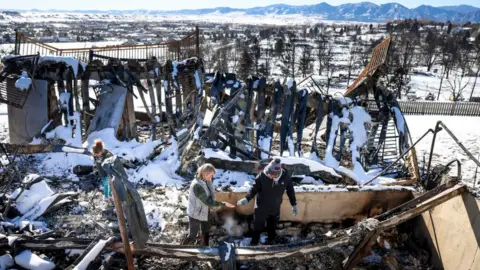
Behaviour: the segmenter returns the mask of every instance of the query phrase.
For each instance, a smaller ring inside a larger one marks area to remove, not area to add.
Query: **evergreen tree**
[[[283,39],[277,39],[276,43],[275,44],[275,54],[278,56],[282,55],[283,50],[284,52],[285,45]]]
[[[237,73],[240,79],[245,81],[248,77],[250,74],[253,64],[253,60],[249,52],[247,47],[243,47],[241,55],[239,62],[239,67]]]

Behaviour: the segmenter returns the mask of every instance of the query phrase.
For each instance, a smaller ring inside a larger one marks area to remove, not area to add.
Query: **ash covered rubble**
[[[233,74],[203,74],[202,59],[194,57],[181,61],[167,61],[163,65],[156,59],[129,61],[96,55],[88,64],[72,73],[71,60],[50,58],[37,69],[38,57],[9,59],[9,82],[24,69],[30,70],[34,88],[44,89],[50,98],[44,107],[45,120],[36,132],[31,145],[2,144],[2,152],[8,160],[4,161],[3,218],[5,265],[15,264],[32,269],[42,264],[47,269],[86,265],[90,268],[121,269],[131,265],[128,252],[136,255],[135,266],[140,269],[215,269],[223,266],[218,247],[225,243],[234,243],[239,269],[342,269],[357,265],[366,269],[391,268],[426,269],[427,253],[413,243],[408,229],[396,226],[393,216],[379,220],[372,218],[408,202],[419,174],[412,153],[402,158],[409,148],[407,128],[388,90],[376,82],[358,93],[353,97],[333,97],[289,79],[284,82],[251,76],[243,83]],[[215,224],[211,229],[211,247],[186,247],[180,245],[188,227],[187,204],[188,186],[196,167],[209,162],[219,169],[213,178],[218,192],[233,202],[251,187],[254,177],[274,157],[280,157],[285,168],[293,173],[301,214],[296,218],[282,213],[275,245],[250,246],[253,204],[233,212],[220,209],[212,213]],[[111,182],[124,183],[123,188],[141,199],[140,204],[126,200],[112,208],[102,199],[99,176],[92,173],[93,159],[89,151],[98,138],[117,159],[117,172],[109,173]],[[142,220],[146,222],[148,242],[141,244],[132,224]],[[132,102],[137,96],[147,112],[136,112]],[[93,85],[95,98],[89,96],[89,81],[92,77],[103,83]],[[128,220],[122,222],[118,210],[123,205]],[[54,78],[43,86],[34,81],[50,77]],[[25,265],[24,257],[32,258],[38,265]],[[413,204],[397,212],[402,214],[418,204]],[[360,246],[366,240],[373,239],[367,247]],[[385,151],[386,141],[395,146]],[[140,219],[132,218],[132,213],[140,214]],[[374,92],[374,101],[369,100],[370,92]],[[26,196],[39,190],[44,193]],[[395,135],[387,134],[391,130],[397,130]],[[184,259],[200,261],[191,264]],[[82,81],[79,90],[76,79]],[[330,196],[340,196],[335,202]],[[356,81],[358,87],[367,87]]]

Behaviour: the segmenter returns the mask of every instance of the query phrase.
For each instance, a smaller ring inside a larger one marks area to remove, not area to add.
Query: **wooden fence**
[[[402,112],[407,115],[434,115],[457,116],[473,116],[480,117],[480,103],[472,102],[433,102],[423,101],[419,102],[413,101],[398,101]]]
[[[38,53],[41,55],[50,55],[71,57],[87,63],[91,60],[91,55],[95,54],[113,58],[128,59],[147,59],[155,57],[161,62],[168,60],[181,60],[195,56],[199,56],[199,31],[198,27],[194,31],[180,40],[171,40],[157,44],[131,45],[117,45],[100,47],[84,48],[77,48],[61,49],[41,42],[35,39],[29,37],[23,33],[16,31],[15,48],[15,54],[20,55],[33,55]]]

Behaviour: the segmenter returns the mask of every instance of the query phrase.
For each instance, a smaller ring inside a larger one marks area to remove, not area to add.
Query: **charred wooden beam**
[[[458,184],[454,186],[445,190],[437,195],[430,198],[424,202],[420,203],[414,208],[397,215],[380,223],[380,228],[384,230],[392,228],[415,217],[420,215],[425,212],[453,198],[462,194],[466,191],[466,187],[462,184]]]
[[[354,250],[349,257],[345,260],[344,265],[344,269],[350,270],[354,268],[358,263],[363,258],[368,254],[371,248],[375,242],[379,234],[379,230],[372,230],[355,248]]]
[[[92,154],[87,149],[70,146],[64,145],[39,144],[37,145],[27,145],[7,144],[3,144],[5,148],[8,153],[25,154],[23,155],[43,153],[58,152],[72,153],[90,155]]]
[[[250,247],[236,249],[236,254],[237,260],[244,261],[260,261],[272,259],[282,259],[297,256],[301,256],[321,252],[338,246],[355,244],[365,234],[361,230],[349,235],[344,235],[334,238],[329,239],[323,238],[301,241],[296,243],[283,245]],[[129,245],[135,256],[153,256],[184,259],[187,260],[220,260],[218,248],[158,244],[149,243],[144,249],[135,249],[133,245]],[[54,250],[77,249],[85,249],[92,243],[92,239],[84,239],[64,238],[66,239],[46,240],[17,240],[15,244],[22,247],[33,250]],[[104,250],[124,253],[124,247],[122,242],[115,242],[106,246]],[[2,241],[6,243],[0,243],[2,247],[8,247],[8,241]]]

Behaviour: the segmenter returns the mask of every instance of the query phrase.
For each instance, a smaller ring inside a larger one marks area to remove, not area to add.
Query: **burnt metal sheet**
[[[33,86],[22,108],[8,104],[8,115],[9,131],[10,143],[15,144],[29,144],[35,135],[36,136],[48,122],[48,107],[47,103],[48,97],[48,83],[44,80],[33,80]],[[14,88],[13,91],[22,92]],[[10,92],[8,92],[8,98],[10,98]],[[8,79],[6,84],[9,84]]]
[[[360,86],[367,81],[367,79],[375,73],[379,67],[383,65],[387,59],[389,46],[391,42],[391,36],[383,41],[373,49],[371,58],[369,62],[352,84],[347,90],[344,96],[351,96],[355,89],[356,89]]]
[[[123,115],[127,93],[127,89],[124,87],[110,84],[101,86],[99,101],[97,108],[96,108],[94,116],[88,129],[87,134],[90,134],[95,131],[99,131],[108,128],[113,128],[116,134]]]
[[[0,103],[4,103],[17,108],[22,109],[31,91],[31,87],[29,90],[23,91],[16,89],[15,85],[16,79],[9,77],[7,77],[4,81],[0,82]]]

